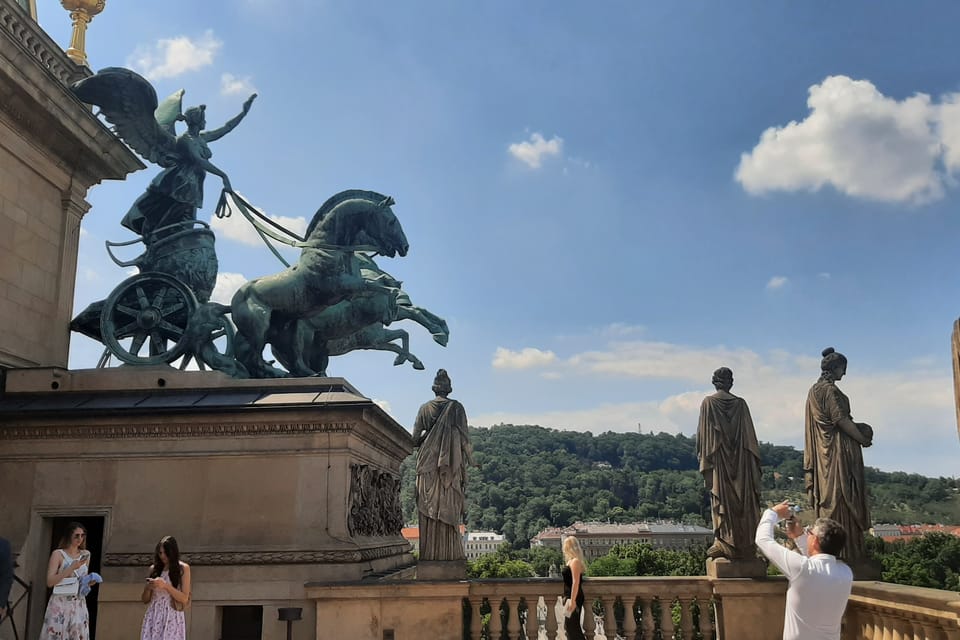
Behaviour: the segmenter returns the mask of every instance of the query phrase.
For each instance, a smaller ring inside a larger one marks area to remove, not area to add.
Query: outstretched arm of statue
[[[214,130],[201,132],[201,136],[205,141],[210,142],[217,140],[233,130],[243,119],[248,113],[253,102],[258,94],[252,94],[244,103],[240,114],[231,119],[223,126]]]

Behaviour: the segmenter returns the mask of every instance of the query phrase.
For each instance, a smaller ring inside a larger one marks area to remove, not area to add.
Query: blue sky
[[[161,97],[185,87],[187,104],[205,103],[211,128],[233,116],[251,90],[260,93],[249,116],[232,134],[213,144],[214,161],[249,200],[296,228],[331,194],[350,187],[391,193],[412,248],[408,256],[379,263],[403,282],[414,302],[448,319],[452,335],[446,349],[410,322],[411,350],[426,363],[427,372],[392,366],[393,354],[370,352],[335,358],[328,373],[343,376],[409,427],[438,367],[446,367],[474,425],[514,422],[584,430],[695,432],[698,407],[715,368],[726,365],[736,373],[734,392],[748,399],[761,440],[801,446],[805,392],[818,376],[820,350],[833,345],[851,360],[841,387],[850,396],[855,419],[873,424],[877,440],[864,459],[877,468],[956,476],[960,469],[950,356],[950,331],[960,309],[955,247],[960,234],[960,74],[953,56],[960,5],[945,2],[885,3],[551,2],[358,2],[169,0],[160,2],[111,2],[88,30],[91,67],[131,66],[152,79]],[[153,168],[92,190],[81,246],[75,307],[103,298],[125,276],[104,255],[102,241],[131,239],[118,221],[157,170]],[[243,242],[251,236],[238,217],[218,226],[221,281],[216,294],[227,299],[239,282],[281,270],[265,247]],[[68,15],[53,2],[40,4],[40,23],[63,45],[69,41]],[[70,367],[94,366],[99,346],[75,334]],[[221,184],[210,177],[203,220],[209,217]]]

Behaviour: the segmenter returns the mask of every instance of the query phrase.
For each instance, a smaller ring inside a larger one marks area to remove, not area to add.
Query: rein
[[[376,254],[381,250],[373,245],[339,245],[308,241],[294,232],[280,225],[269,218],[235,192],[222,190],[215,212],[218,218],[231,217],[234,207],[249,221],[264,243],[285,267],[290,267],[289,263],[284,259],[270,241],[271,239],[282,244],[295,248],[340,252],[356,252],[361,251]]]

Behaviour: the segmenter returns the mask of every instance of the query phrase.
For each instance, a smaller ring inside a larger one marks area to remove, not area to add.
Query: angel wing
[[[176,141],[173,131],[173,121],[158,123],[158,116],[168,120],[176,94],[164,101],[165,113],[157,113],[158,103],[156,92],[147,80],[133,71],[123,68],[105,68],[94,75],[79,81],[71,87],[81,101],[98,106],[108,122],[115,126],[118,136],[145,159],[164,167],[171,167],[178,163],[179,157],[176,151]]]

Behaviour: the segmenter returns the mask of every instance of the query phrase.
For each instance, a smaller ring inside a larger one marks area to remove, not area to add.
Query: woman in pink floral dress
[[[67,525],[58,549],[53,551],[48,562],[47,587],[55,589],[48,602],[39,640],[89,640],[89,616],[85,598],[79,594],[79,578],[88,573],[89,553],[86,549],[86,530],[81,524],[73,522]]]
[[[184,611],[189,605],[191,581],[189,565],[180,561],[177,542],[173,536],[164,536],[156,546],[154,561],[142,595],[142,601],[148,605],[142,625],[141,640],[186,640],[186,631]]]

